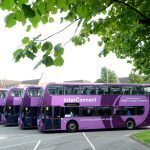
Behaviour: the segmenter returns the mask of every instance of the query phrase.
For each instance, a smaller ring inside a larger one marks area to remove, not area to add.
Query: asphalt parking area
[[[75,133],[59,132],[55,132],[41,133],[36,129],[21,130],[17,127],[4,127],[2,124],[0,127],[0,150],[98,150],[102,149],[113,150],[124,150],[128,149],[137,150],[149,150],[149,147],[147,147],[130,138],[129,135],[135,132],[140,132],[144,130],[150,130],[150,128],[146,129],[140,129],[131,131],[125,130],[107,130],[87,131],[83,131]]]

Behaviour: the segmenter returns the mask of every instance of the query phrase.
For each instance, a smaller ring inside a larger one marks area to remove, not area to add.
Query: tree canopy
[[[64,17],[60,17],[60,22],[64,22],[69,21],[68,26],[60,31],[49,36],[44,39],[40,39],[42,33],[37,34],[37,37],[32,38],[28,37],[25,37],[22,39],[23,47],[18,49],[14,52],[14,58],[17,63],[21,58],[27,57],[31,59],[35,58],[37,53],[41,50],[44,53],[41,59],[35,67],[36,68],[42,63],[47,66],[55,65],[56,66],[62,66],[64,61],[62,56],[64,52],[64,49],[62,44],[58,42],[55,46],[50,40],[51,37],[61,32],[76,22],[77,22],[77,27],[74,35],[72,36],[71,41],[76,45],[81,45],[90,40],[90,35],[95,35],[99,36],[98,46],[103,46],[103,50],[100,52],[99,56],[105,56],[111,52],[114,52],[118,58],[128,58],[128,63],[132,63],[135,67],[135,70],[138,70],[140,74],[144,74],[150,77],[150,0],[0,0],[0,8],[3,10],[8,10],[8,14],[5,19],[6,27],[10,28],[16,25],[17,22],[21,22],[26,28],[26,31],[29,32],[33,26],[35,29],[38,25],[40,23],[46,24],[54,22],[53,14],[64,13]],[[75,33],[78,29],[78,34]]]
[[[135,83],[142,84],[144,83],[144,77],[141,76],[134,72],[131,72],[129,75],[129,81],[127,82],[131,83]]]
[[[96,83],[118,83],[118,78],[115,72],[105,67],[104,66],[101,70],[101,74],[99,79],[96,80]]]

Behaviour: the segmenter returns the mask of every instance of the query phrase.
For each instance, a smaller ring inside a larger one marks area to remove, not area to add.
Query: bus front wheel
[[[126,127],[128,130],[132,130],[135,129],[135,121],[132,119],[128,119],[126,122]]]
[[[67,131],[70,132],[77,132],[78,130],[78,125],[76,121],[69,121],[67,124]]]

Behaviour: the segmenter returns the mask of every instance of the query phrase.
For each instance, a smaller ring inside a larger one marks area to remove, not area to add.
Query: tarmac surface
[[[129,137],[132,134],[136,132],[140,132],[146,130],[150,130],[150,128],[139,129],[133,130],[116,129],[106,130],[99,130],[81,131],[76,133],[58,132],[53,132],[41,133],[36,129],[32,129],[20,130],[18,127],[14,126],[9,127],[5,127],[2,125],[0,125],[0,150],[150,150],[148,146],[144,145]]]

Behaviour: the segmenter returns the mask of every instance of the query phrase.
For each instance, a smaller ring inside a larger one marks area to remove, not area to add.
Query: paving
[[[130,131],[128,130],[119,129],[103,130],[81,131],[76,133],[58,132],[52,132],[42,133],[40,132],[36,129],[31,129],[21,130],[17,127],[13,126],[9,127],[5,127],[2,125],[0,125],[0,150],[148,150],[150,149],[148,146],[144,145],[129,137],[132,133],[139,132],[146,130],[150,130],[150,128],[140,129]]]

